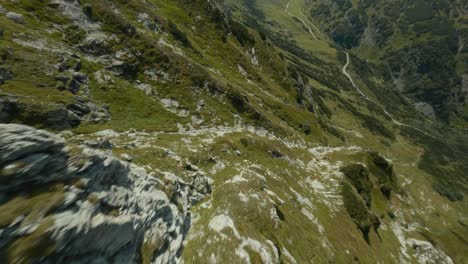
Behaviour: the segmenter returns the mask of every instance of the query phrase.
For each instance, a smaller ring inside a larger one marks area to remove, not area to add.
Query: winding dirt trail
[[[313,38],[317,40],[318,39],[316,35],[313,31],[311,27],[302,19],[298,17],[293,15],[289,10],[289,8],[290,4],[295,0],[290,0],[287,4],[285,8],[285,10],[289,16],[297,18],[308,30],[308,31],[313,37]],[[318,32],[318,30],[316,26],[312,24],[312,25]]]
[[[378,103],[365,94],[355,83],[352,77],[347,70],[347,69],[351,62],[351,60],[348,52],[345,52],[347,60],[345,65],[343,66],[342,71],[343,75],[345,75],[356,90],[364,99],[374,104],[383,111],[385,115],[389,117],[394,124],[401,127],[407,127],[412,129],[431,138],[443,143],[446,144],[443,140],[441,140],[425,131],[413,126],[401,122],[396,119],[383,107]],[[284,9],[287,14],[293,18],[295,17],[307,28],[309,32],[316,41],[318,39],[316,35],[312,29],[304,20],[293,15],[289,10],[290,5],[295,0],[289,0]],[[459,154],[465,157],[468,157],[468,155],[456,150],[451,147],[447,145],[450,149]],[[312,27],[318,32],[321,31],[311,22]]]
[[[346,62],[342,69],[342,73],[347,77],[355,90],[366,100],[374,104],[382,110],[385,114],[385,115],[389,117],[393,123],[399,126],[403,127],[407,127],[419,132],[434,139],[438,140],[437,138],[426,132],[418,128],[401,122],[396,119],[383,107],[378,103],[367,96],[355,83],[352,77],[347,70],[347,69],[351,62],[351,60],[348,52],[345,52],[347,61]],[[296,17],[308,30],[311,35],[312,35],[315,40],[317,37],[310,26],[302,19],[295,16],[289,11],[289,7],[294,0],[290,0],[285,7],[285,11],[288,15],[292,17]],[[318,31],[317,27],[313,24],[311,25]]]
[[[369,98],[355,83],[352,77],[347,70],[348,67],[351,61],[350,57],[348,52],[345,52],[347,61],[346,62],[342,69],[342,72],[349,80],[358,93],[368,101],[374,104],[378,107],[390,118],[393,123],[399,126],[402,126],[411,128],[432,138],[437,140],[437,138],[426,132],[420,129],[410,125],[401,122],[395,119],[385,108],[381,106],[375,101]]]

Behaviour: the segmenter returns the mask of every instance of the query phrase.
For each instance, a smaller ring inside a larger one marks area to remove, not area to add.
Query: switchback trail
[[[401,122],[395,119],[385,108],[381,106],[375,101],[369,98],[355,83],[352,77],[347,71],[347,67],[349,66],[350,62],[350,57],[348,52],[345,52],[347,61],[346,62],[342,69],[342,72],[349,80],[358,93],[368,101],[372,103],[378,107],[390,118],[393,123],[399,126],[401,126],[408,127],[426,135],[432,138],[437,140],[437,138],[426,132],[420,129],[410,125]]]

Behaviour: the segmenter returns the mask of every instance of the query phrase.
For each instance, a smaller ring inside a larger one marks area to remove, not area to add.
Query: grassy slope
[[[217,261],[240,261],[234,250],[249,238],[260,241],[262,245],[270,245],[265,241],[270,240],[280,252],[280,259],[289,262],[285,249],[300,263],[313,260],[318,263],[328,261],[374,263],[378,260],[390,263],[395,262],[402,247],[390,226],[395,225],[414,224],[416,228],[410,237],[430,239],[457,261],[465,260],[464,245],[454,233],[466,238],[466,231],[458,221],[463,223],[466,200],[451,203],[432,189],[431,178],[415,166],[422,152],[421,148],[399,133],[398,128],[362,100],[340,73],[340,68],[344,63],[342,55],[327,39],[313,40],[303,27],[283,11],[286,1],[258,1],[259,8],[277,24],[269,28],[272,34],[279,32],[291,35],[286,41],[281,34],[277,39],[262,41],[257,32],[250,31],[256,40],[255,46],[261,66],[252,65],[245,54],[251,47],[244,47],[231,35],[226,42],[222,41],[223,32],[206,16],[204,1],[151,1],[158,7],[157,11],[149,9],[140,1],[129,1],[128,5],[119,2],[115,3],[125,19],[141,31],[138,37],[121,36],[142,51],[158,40],[163,40],[183,52],[184,56],[174,55],[170,46],[156,46],[157,53],[170,54],[169,72],[174,73],[179,82],[163,83],[146,79],[140,72],[137,77],[140,81],[151,84],[158,96],[153,99],[134,87],[134,80],[112,76],[113,84],[99,84],[92,78],[90,85],[91,98],[96,102],[108,104],[113,118],[109,123],[94,125],[84,124],[74,130],[84,138],[93,137],[89,133],[109,128],[119,131],[131,129],[160,132],[157,136],[143,139],[149,146],[129,150],[124,147],[134,139],[120,136],[115,154],[130,153],[137,164],[188,176],[183,164],[169,157],[164,149],[169,148],[184,160],[188,160],[207,172],[217,166],[210,161],[213,156],[225,164],[226,168],[208,173],[214,180],[214,190],[204,203],[193,208],[194,222],[183,256],[187,263],[204,263],[214,255]],[[314,170],[300,164],[346,164],[365,161],[366,153],[343,149],[319,159],[307,150],[318,144],[334,146],[360,146],[365,149],[376,150],[392,160],[404,194],[392,197],[390,203],[377,195],[373,207],[386,227],[379,230],[380,239],[373,232],[368,245],[342,205],[339,185],[335,186],[328,171]],[[33,97],[36,101],[61,103],[71,99],[70,93],[58,92],[54,87],[36,88],[43,80],[21,69],[42,65],[44,58],[35,58],[35,51],[14,43],[12,29],[17,26],[1,16],[2,25],[6,32],[1,40],[5,47],[15,51],[13,56],[2,63],[8,65],[18,65],[13,70],[17,77],[0,88],[6,92]],[[185,124],[190,121],[165,110],[158,102],[158,98],[171,98],[180,102],[184,108],[203,117],[207,126],[224,125],[232,126],[235,122],[235,113],[247,123],[268,128],[282,139],[242,132],[224,134],[206,133],[196,136],[172,132],[177,131],[176,123]],[[286,64],[310,74],[310,81],[317,94],[323,95],[324,106],[334,114],[329,118],[324,114],[313,114],[297,105],[295,91]],[[173,21],[188,37],[194,49],[185,47],[170,35],[145,31],[135,18],[139,12],[149,12],[156,16]],[[33,22],[32,17],[19,6],[6,6],[27,15],[27,23],[20,28],[32,39],[38,38],[61,42],[61,37],[44,35],[45,28],[51,22],[47,16]],[[213,93],[195,86],[193,81],[194,71],[188,64],[199,65],[209,73],[203,79],[217,84],[222,91]],[[231,217],[240,236],[228,228],[222,230],[223,237],[208,227],[213,217],[223,213]],[[358,112],[373,117],[375,122],[380,122],[397,137],[393,140],[367,128]],[[306,56],[275,47],[272,42],[293,42]],[[308,185],[309,179],[322,182],[333,195],[329,197]],[[289,12],[305,19],[303,1],[294,1]],[[272,208],[282,214],[279,225],[274,227],[270,217]],[[98,63],[87,62],[83,71],[91,73],[103,67]],[[247,99],[241,108],[228,98],[238,94]],[[250,247],[244,246],[252,261],[261,259],[260,254]],[[241,64],[252,78],[250,82],[240,74],[236,64]],[[345,138],[345,142],[328,132],[329,127],[339,127],[338,134]],[[274,159],[269,153],[275,149],[290,159]],[[43,56],[52,61],[60,59],[58,54],[43,52]],[[302,143],[306,147],[287,147],[287,139]],[[305,135],[300,129],[301,123],[311,126],[312,133]],[[231,179],[241,174],[248,182],[228,183]],[[373,91],[363,79],[358,82],[369,95]],[[204,99],[206,107],[200,112],[196,112],[197,102]],[[158,60],[142,67],[163,67]],[[396,220],[384,214],[389,211],[396,212]],[[239,200],[240,193],[249,197],[247,202]],[[303,212],[314,214],[309,219]],[[442,222],[436,219],[446,215]],[[129,47],[117,45],[116,49]],[[46,6],[38,10],[48,10]]]
[[[354,48],[355,52],[367,60],[379,63],[384,62],[385,67],[392,70],[395,77],[400,77],[407,84],[403,92],[413,100],[427,102],[435,107],[436,114],[440,119],[458,128],[466,128],[466,96],[460,90],[460,76],[465,73],[465,62],[466,53],[465,49],[457,49],[456,45],[466,41],[466,16],[463,12],[463,4],[459,1],[452,2],[444,1],[381,1],[377,3],[361,1],[335,1],[331,4],[320,0],[308,2],[308,9],[311,19],[315,19],[322,29],[333,37],[339,44],[350,48]],[[442,71],[431,70],[443,67]],[[430,60],[431,57],[437,57],[437,60]],[[356,36],[351,39],[344,36]]]

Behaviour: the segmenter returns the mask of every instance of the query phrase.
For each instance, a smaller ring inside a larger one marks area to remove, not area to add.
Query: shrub
[[[245,46],[246,45],[255,45],[256,42],[254,37],[251,35],[246,27],[240,23],[231,19],[229,21],[230,28],[233,35],[234,35],[241,45]]]
[[[82,8],[83,13],[89,18],[93,18],[93,10],[91,5],[89,4],[85,4]]]
[[[67,27],[66,27],[64,31],[64,35],[65,41],[66,41],[72,44],[77,44],[84,40],[86,37],[86,32],[75,25],[71,25]]]
[[[393,165],[389,162],[377,152],[371,152],[369,155],[369,160],[368,162],[370,171],[373,175],[377,177],[379,184],[380,190],[385,197],[389,200],[392,190],[397,189],[397,184],[395,174],[393,169]]]
[[[116,33],[123,33],[128,36],[133,36],[136,32],[136,28],[132,25],[125,19],[121,16],[115,13],[104,0],[96,0],[92,1],[89,1],[89,3],[84,3],[82,8],[84,13],[92,20],[100,21],[103,23],[103,27],[107,30]]]
[[[413,7],[412,8],[408,8],[405,13],[405,17],[411,22],[413,23],[415,22],[422,21],[430,19],[434,16],[434,12],[431,6],[430,6],[422,0],[416,0]]]
[[[247,99],[246,97],[245,97],[240,93],[234,90],[231,90],[227,95],[232,104],[236,109],[238,112],[242,113],[246,111],[248,107],[247,104],[248,104]]]
[[[168,29],[169,31],[177,41],[181,42],[184,46],[192,48],[192,45],[185,32],[184,32],[177,27],[177,25],[170,20],[168,22]]]
[[[348,183],[344,182],[342,188],[342,193],[344,205],[348,214],[349,214],[353,221],[356,225],[361,231],[365,240],[369,243],[369,234],[372,224],[370,214],[367,209],[363,202],[353,189],[353,187]]]
[[[369,177],[369,172],[367,168],[360,164],[352,164],[341,168],[340,171],[350,180],[352,184],[365,201],[367,206],[369,207],[371,203],[371,193],[373,185]]]

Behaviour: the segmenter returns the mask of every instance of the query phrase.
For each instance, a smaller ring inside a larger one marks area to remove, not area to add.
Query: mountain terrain
[[[465,1],[359,1],[355,3],[351,1],[311,1],[309,17],[318,23],[322,29],[328,33],[335,42],[346,48],[352,48],[366,59],[386,66],[395,84],[396,89],[411,98],[417,109],[429,116],[450,124],[466,127],[467,113],[466,108],[467,50],[468,34],[467,7]]]
[[[468,6],[462,0],[430,1],[382,0],[376,1],[312,0],[0,0],[0,263],[427,263],[468,263],[468,212],[467,53]]]

